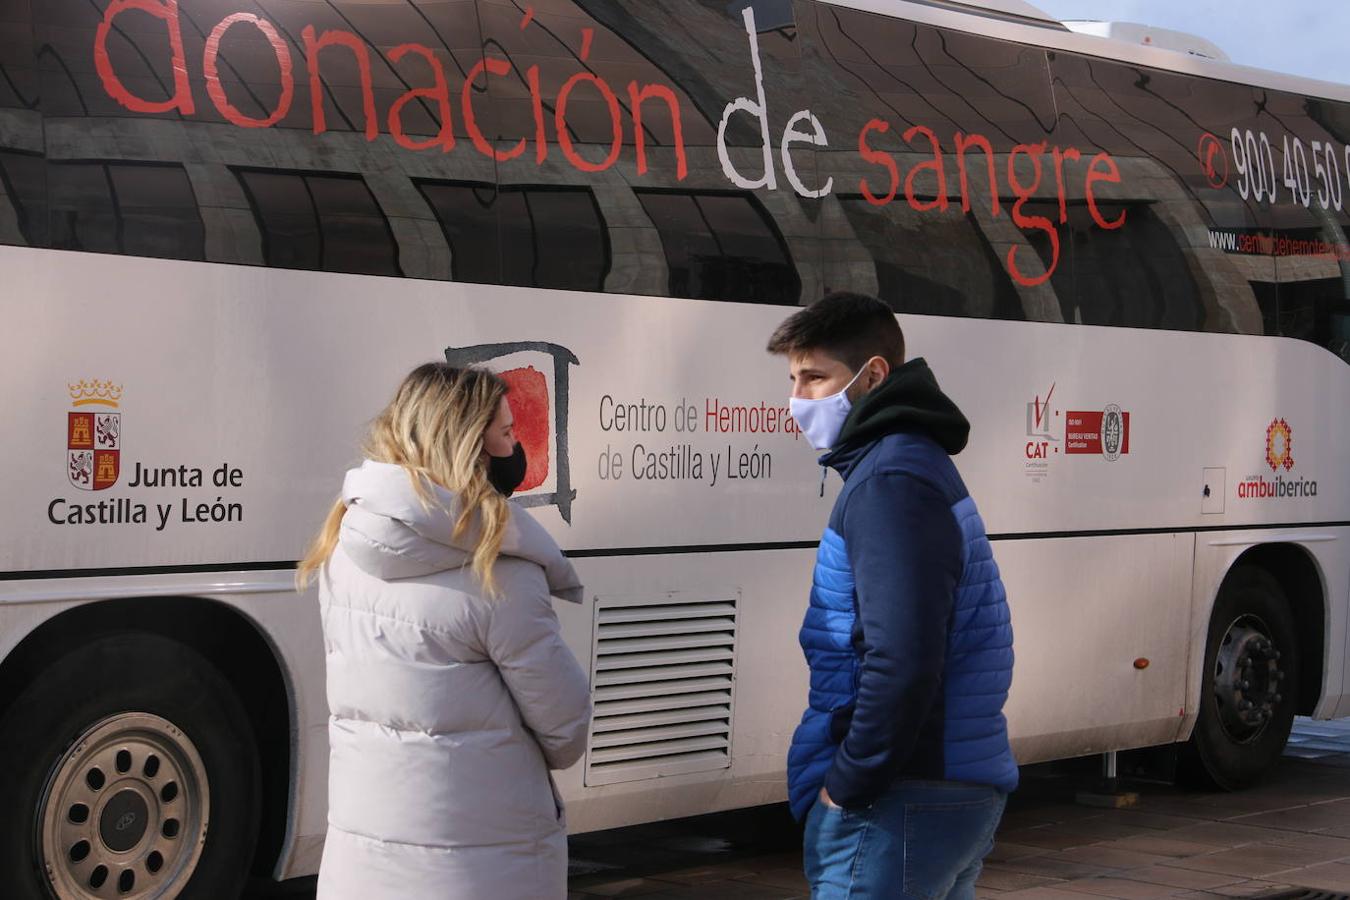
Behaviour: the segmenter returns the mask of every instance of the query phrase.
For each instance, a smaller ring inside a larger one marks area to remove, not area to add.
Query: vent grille
[[[738,593],[719,597],[694,599],[682,594],[669,594],[647,600],[597,601],[593,638],[592,681],[595,708],[586,768],[586,784],[591,786],[729,768],[735,669]]]

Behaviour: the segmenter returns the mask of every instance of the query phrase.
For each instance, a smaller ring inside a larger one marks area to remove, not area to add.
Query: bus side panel
[[[569,830],[586,831],[784,800],[786,753],[792,731],[805,707],[808,672],[796,639],[809,592],[814,549],[580,559],[577,568],[587,589],[584,605],[555,604],[569,645],[587,670],[594,673],[596,609],[647,604],[692,603],[729,598],[736,604],[733,719],[730,725],[730,766],[685,774],[600,783],[605,780],[586,770],[595,761],[588,758],[556,778],[567,803]],[[599,699],[597,725],[605,718],[605,702]]]
[[[1021,764],[1124,748],[1166,743],[1176,738],[1181,721],[1188,650],[1186,597],[1189,587],[1193,536],[1186,534],[1119,536],[995,542],[995,554],[1007,588],[1013,618],[1016,659],[1013,687],[1006,711],[1017,759]],[[1147,660],[1147,667],[1136,667],[1137,660]]]

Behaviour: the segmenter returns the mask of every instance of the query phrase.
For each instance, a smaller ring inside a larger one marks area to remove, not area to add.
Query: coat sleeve
[[[835,804],[855,808],[868,805],[881,795],[913,755],[919,730],[940,695],[949,627],[961,565],[961,537],[955,518],[941,494],[929,482],[904,474],[876,474],[850,496],[843,518],[843,536],[855,580],[861,641],[861,661],[855,706],[848,728],[825,780],[825,788]]]
[[[584,753],[591,714],[588,680],[577,660],[562,639],[559,621],[543,586],[539,592],[501,598],[494,602],[487,634],[487,651],[501,674],[527,726],[534,734],[551,769],[564,769],[576,762]]]

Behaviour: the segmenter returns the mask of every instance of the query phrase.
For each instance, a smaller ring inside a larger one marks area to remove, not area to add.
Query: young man
[[[836,292],[785,320],[769,341],[768,352],[786,357],[793,386],[791,408],[805,436],[845,481],[821,541],[800,640],[810,668],[809,703],[787,755],[790,804],[795,817],[806,819],[804,864],[814,900],[857,897],[975,898],[974,885],[1010,792],[1019,780],[1002,712],[1013,670],[1012,634],[1004,589],[977,509],[950,458],[965,447],[970,425],[920,358],[905,363],[903,334],[891,310],[875,297]]]

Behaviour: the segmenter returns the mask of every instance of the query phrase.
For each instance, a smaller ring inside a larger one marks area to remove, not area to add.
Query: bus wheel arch
[[[1313,556],[1304,547],[1288,543],[1272,543],[1251,547],[1236,559],[1225,577],[1225,583],[1240,567],[1251,566],[1267,571],[1282,588],[1294,619],[1297,636],[1301,672],[1295,712],[1299,715],[1312,715],[1321,699],[1326,657],[1327,589],[1321,570]]]
[[[1293,544],[1270,544],[1249,548],[1232,563],[1221,584],[1207,618],[1197,721],[1178,761],[1181,779],[1200,786],[1229,790],[1240,789],[1259,780],[1279,761],[1296,714],[1312,712],[1320,698],[1324,662],[1325,596],[1317,566],[1307,551]]]
[[[293,752],[291,734],[295,712],[291,688],[279,656],[257,626],[240,610],[217,601],[188,596],[167,597],[125,598],[81,604],[48,620],[29,633],[0,664],[0,718],[35,679],[59,658],[110,635],[144,635],[167,639],[196,652],[216,669],[241,703],[252,730],[258,758],[261,798],[257,841],[253,855],[252,876],[270,878],[283,848],[290,812],[290,782]]]

